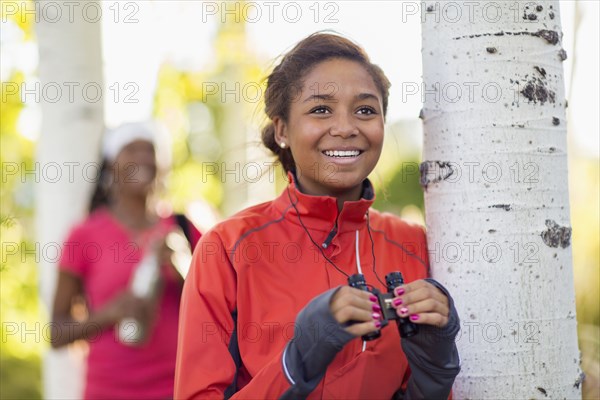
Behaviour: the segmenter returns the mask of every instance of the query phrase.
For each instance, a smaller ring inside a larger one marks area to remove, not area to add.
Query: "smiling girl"
[[[268,78],[265,102],[269,123],[263,131],[263,143],[277,155],[288,175],[289,185],[277,199],[247,209],[224,221],[200,239],[183,291],[175,384],[175,398],[406,398],[447,398],[460,365],[454,339],[459,329],[459,320],[447,289],[428,277],[428,259],[424,230],[389,214],[382,214],[370,208],[374,200],[374,190],[367,176],[373,171],[382,150],[389,81],[359,46],[340,36],[318,33],[301,40],[281,61]],[[382,310],[375,296],[347,285],[349,275],[363,273],[367,283],[385,293],[384,275],[399,270],[407,283],[395,289],[392,302],[398,316],[406,317],[419,326],[419,334],[402,339],[394,325],[382,326]],[[380,332],[378,339],[365,341],[360,336]]]

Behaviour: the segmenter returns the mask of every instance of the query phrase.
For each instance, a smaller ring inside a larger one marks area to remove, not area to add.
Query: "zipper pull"
[[[337,231],[337,225],[335,225],[328,235],[324,242],[322,243],[322,247],[325,249],[327,249],[331,243],[332,240],[335,235],[336,235]]]

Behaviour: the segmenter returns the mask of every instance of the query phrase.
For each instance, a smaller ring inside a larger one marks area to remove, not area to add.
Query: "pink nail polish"
[[[372,310],[376,312],[382,311],[381,310],[381,306],[380,308],[379,304],[375,303],[372,306]]]
[[[382,324],[381,323],[380,321],[376,320],[374,323],[374,324],[376,328],[380,328]]]
[[[380,314],[376,312],[374,313],[372,313],[372,318],[376,320],[379,320],[381,318],[381,314]]]
[[[369,300],[372,302],[377,302],[378,300],[378,298],[374,295],[370,295]]]
[[[399,296],[403,295],[405,292],[404,288],[400,287],[395,289],[396,295]]]
[[[398,306],[402,304],[402,299],[398,298],[397,298],[393,300],[393,304],[394,306]]]
[[[410,316],[410,318],[412,321],[416,321],[419,320],[419,316],[418,314],[414,314]]]
[[[399,311],[401,312],[399,313],[406,314],[408,313],[408,309],[405,307],[401,308]]]

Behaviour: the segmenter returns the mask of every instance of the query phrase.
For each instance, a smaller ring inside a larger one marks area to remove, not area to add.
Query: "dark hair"
[[[109,200],[109,184],[106,180],[110,179],[109,174],[110,172],[108,167],[109,163],[105,160],[103,160],[100,169],[97,180],[95,184],[96,185],[90,202],[89,209],[89,213],[93,212],[98,208],[102,206],[108,206]]]
[[[272,119],[277,116],[286,121],[288,117],[291,102],[301,90],[303,84],[302,79],[318,64],[329,59],[340,58],[354,61],[362,65],[372,77],[382,96],[384,118],[387,110],[390,82],[379,66],[371,63],[369,57],[361,47],[349,40],[339,35],[318,32],[307,37],[301,41],[283,57],[281,61],[267,78],[267,87],[265,93],[265,113],[270,120],[262,131],[262,143],[277,156],[286,172],[295,170],[295,163],[289,148],[281,149],[275,140],[275,130]]]

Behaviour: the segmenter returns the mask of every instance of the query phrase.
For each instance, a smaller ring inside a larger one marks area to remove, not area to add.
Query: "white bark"
[[[429,2],[422,3],[423,20],[424,118],[424,151],[421,180],[424,185],[429,248],[433,276],[445,284],[453,295],[461,318],[461,333],[457,341],[463,368],[455,383],[454,398],[498,399],[533,398],[581,398],[580,356],[578,352],[570,236],[564,82],[562,64],[560,15],[558,1],[517,2],[513,1],[477,2],[450,2],[460,6],[461,17],[447,2]]]
[[[103,98],[94,89],[103,89],[100,30],[100,21],[92,22],[94,17],[93,10],[99,8],[99,2],[90,1],[80,4],[70,15],[68,5],[55,2],[53,7],[61,8],[61,14],[40,13],[36,27],[39,49],[39,75],[41,88],[49,88],[47,92],[41,91],[42,131],[37,150],[37,160],[40,171],[58,169],[61,178],[55,179],[54,173],[41,173],[36,194],[36,221],[37,239],[41,249],[61,246],[71,226],[85,216],[93,186],[92,180],[99,167],[99,144],[103,127]],[[63,350],[49,351],[44,360],[43,374],[45,398],[81,398],[83,383],[83,354],[80,348],[72,346]],[[42,251],[39,265],[41,298],[50,314],[55,290],[57,272],[56,257]],[[57,98],[51,90],[53,86],[61,89]],[[88,13],[81,13],[84,5]]]

